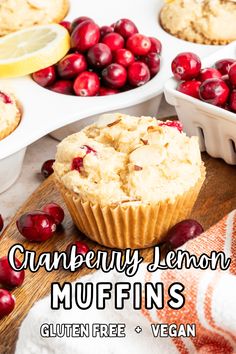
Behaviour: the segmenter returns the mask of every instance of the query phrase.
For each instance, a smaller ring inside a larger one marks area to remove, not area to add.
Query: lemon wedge
[[[19,31],[13,33],[0,38],[0,77],[5,78],[23,76],[34,72],[54,64],[60,60],[67,53],[70,48],[70,37],[68,31],[62,26],[55,24],[48,25],[35,26]]]

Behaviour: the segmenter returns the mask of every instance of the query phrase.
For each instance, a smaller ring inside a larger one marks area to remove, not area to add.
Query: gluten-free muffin
[[[180,123],[170,122],[165,123],[150,117],[134,117],[117,113],[101,116],[96,123],[87,127],[81,131],[66,138],[58,146],[54,167],[56,182],[63,196],[74,221],[78,228],[90,238],[105,246],[120,248],[143,248],[161,242],[168,229],[177,222],[187,217],[191,211],[205,177],[205,172],[202,162],[197,137],[188,137],[180,130]]]
[[[160,21],[162,26],[166,31],[175,36],[188,41],[204,44],[214,44],[218,45],[222,44],[226,44],[236,40],[236,0],[176,0],[168,0],[162,9],[160,15]]]
[[[4,139],[6,137],[12,133],[15,130],[19,123],[21,118],[21,114],[19,109],[17,103],[16,99],[14,95],[4,90],[4,92],[0,90],[0,140]]]
[[[60,22],[66,15],[68,11],[69,7],[69,0],[0,0],[0,36],[35,25],[46,24],[56,22]]]

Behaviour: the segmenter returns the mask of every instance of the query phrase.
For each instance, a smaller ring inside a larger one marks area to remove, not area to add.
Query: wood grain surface
[[[38,188],[19,210],[14,218],[1,237],[0,246],[0,256],[7,255],[9,248],[16,243],[22,243],[26,249],[35,250],[38,254],[47,251],[64,250],[71,241],[85,238],[74,226],[70,217],[60,196],[53,183],[53,179],[50,177]],[[191,217],[197,219],[206,229],[218,221],[227,213],[236,207],[236,167],[226,165],[222,160],[210,158],[207,154],[202,154],[204,159],[207,171],[207,177],[193,211]],[[89,272],[88,268],[84,268],[73,274],[62,270],[55,271],[48,273],[41,268],[37,273],[32,273],[27,270],[25,282],[21,288],[17,289],[13,292],[16,298],[16,307],[13,313],[8,317],[0,321],[0,354],[13,354],[20,324],[34,303],[39,299],[43,297],[50,292],[51,283],[57,281],[61,283],[68,281],[73,281]],[[51,201],[56,202],[63,206],[66,213],[65,220],[61,229],[57,231],[53,238],[42,244],[29,243],[18,233],[15,224],[17,218],[24,212],[38,209],[44,204]],[[147,249],[140,252],[147,262],[152,260],[152,249]],[[89,246],[95,250],[103,248],[87,239],[86,240]]]

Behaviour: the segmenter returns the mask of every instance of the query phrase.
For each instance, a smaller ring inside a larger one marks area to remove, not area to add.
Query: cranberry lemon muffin
[[[201,158],[197,137],[188,137],[183,133],[179,122],[163,122],[150,117],[134,117],[117,113],[101,116],[96,123],[87,127],[81,131],[66,138],[58,146],[54,167],[56,182],[63,196],[74,221],[78,228],[92,239],[105,246],[121,248],[143,248],[161,242],[167,231],[172,225],[188,216],[193,206],[205,177],[205,172]]]
[[[204,1],[198,0],[167,0],[160,14],[160,21],[162,26],[166,31],[175,36],[188,41],[206,44],[226,44],[236,40],[236,0],[208,0]]]
[[[66,15],[68,11],[69,7],[69,0],[5,0],[0,2],[0,36],[35,25],[43,24],[47,24],[55,22],[60,22]]]
[[[2,140],[3,139],[14,131],[18,125],[20,121],[21,116],[20,111],[17,105],[16,99],[15,99],[14,95],[9,93],[4,90],[4,92],[0,90],[0,140]]]

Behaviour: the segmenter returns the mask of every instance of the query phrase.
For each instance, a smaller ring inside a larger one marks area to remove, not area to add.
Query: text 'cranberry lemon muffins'
[[[58,146],[54,167],[56,183],[78,228],[89,237],[102,245],[115,248],[144,248],[161,242],[169,228],[189,215],[205,178],[205,169],[202,162],[197,137],[188,137],[183,133],[179,122],[163,122],[150,117],[134,117],[117,113],[101,115],[96,123],[85,128],[81,131],[66,138]]]
[[[4,92],[0,90],[0,141],[9,135],[16,129],[20,122],[21,116],[21,114],[17,104],[16,99],[13,94],[9,93],[4,90]]]

